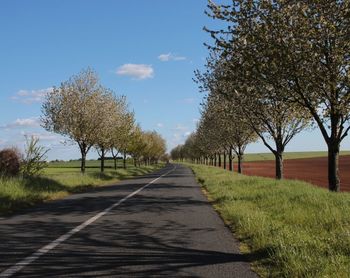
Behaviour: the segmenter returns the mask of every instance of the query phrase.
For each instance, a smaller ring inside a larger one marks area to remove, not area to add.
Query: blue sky
[[[208,52],[202,43],[211,41],[209,35],[202,30],[203,26],[214,28],[216,24],[204,14],[207,0],[130,0],[126,1],[88,0],[29,0],[25,1],[9,0],[0,3],[0,33],[1,37],[0,52],[0,107],[1,111],[0,126],[0,148],[16,145],[23,149],[25,134],[35,134],[41,138],[41,143],[50,148],[49,159],[69,159],[79,157],[78,147],[61,143],[64,138],[44,131],[39,125],[38,119],[41,113],[41,100],[46,91],[66,80],[72,75],[89,66],[97,71],[103,84],[112,89],[118,94],[126,95],[131,107],[135,112],[137,120],[145,130],[156,130],[166,139],[169,149],[184,141],[187,135],[194,130],[199,116],[199,104],[203,95],[199,93],[196,84],[192,81],[194,69],[202,69]],[[286,151],[325,150],[325,144],[318,131],[305,131],[291,142]],[[264,152],[268,151],[260,142],[247,147],[247,152]],[[350,149],[349,138],[343,144],[343,149]],[[95,156],[92,151],[90,158]]]

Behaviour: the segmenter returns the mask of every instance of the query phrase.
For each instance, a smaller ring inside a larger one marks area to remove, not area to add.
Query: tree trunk
[[[123,157],[123,168],[126,169],[126,154],[124,150]]]
[[[275,154],[276,173],[276,179],[283,179],[283,169],[284,171],[283,162],[283,152],[279,151],[277,151],[273,154]]]
[[[114,170],[117,170],[117,161],[118,153],[120,152],[116,151],[116,153],[114,153],[114,149],[112,148],[111,147],[111,152],[114,162]]]
[[[221,153],[219,153],[218,160],[218,166],[220,169],[222,165],[221,164]]]
[[[86,165],[86,153],[85,151],[81,151],[81,173],[85,174],[83,173],[85,173]]]
[[[329,190],[335,192],[339,192],[340,190],[339,166],[339,144],[336,142],[332,142],[328,143],[328,176]]]
[[[216,168],[217,164],[217,156],[218,155],[214,154],[214,165]]]
[[[227,167],[226,162],[227,164],[226,157],[226,151],[224,151],[224,157],[223,158],[224,162],[223,160],[224,164],[224,169],[226,170]]]
[[[229,153],[229,171],[233,171],[233,165],[232,152],[232,148],[230,148]]]
[[[100,159],[101,157],[100,167],[100,171],[103,172],[104,172],[104,168],[105,156],[105,149],[103,148],[101,148],[101,155]]]
[[[242,167],[243,169],[242,164],[242,155],[240,154],[237,156],[238,160],[238,173],[242,174]]]
[[[238,152],[235,154],[237,154],[238,164],[238,173],[242,174],[243,172],[243,164],[244,154],[244,150],[245,148],[241,146],[238,146]]]

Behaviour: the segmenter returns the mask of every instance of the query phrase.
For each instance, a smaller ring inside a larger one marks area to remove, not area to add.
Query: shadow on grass
[[[100,173],[102,172],[87,173],[87,175],[95,179],[99,179],[103,181],[110,181],[116,179],[123,180],[129,178],[133,178],[136,176],[144,175],[150,173],[151,169],[126,169],[120,168],[115,171],[111,171]]]
[[[39,176],[37,177],[33,177],[21,179],[17,181],[23,189],[22,193],[18,195],[16,193],[4,194],[0,194],[0,215],[6,215],[11,214],[19,210],[23,209],[42,203],[47,199],[48,199],[48,195],[59,192],[70,192],[71,188],[60,183],[52,179],[44,177]]]
[[[52,199],[55,193],[67,193],[69,194],[86,192],[99,186],[95,184],[89,183],[73,186],[66,185],[48,177],[42,176],[38,176],[27,178],[18,181],[23,190],[19,196],[16,193],[4,194],[0,191],[0,215],[8,215],[20,210],[26,208],[42,203],[47,200]],[[127,169],[127,172],[111,171],[104,173],[97,172],[91,173],[86,173],[86,176],[90,177],[98,181],[104,182],[108,183],[108,181],[117,180],[122,180],[135,177],[136,176],[142,176],[158,169]]]
[[[79,169],[82,167],[80,166],[71,165],[73,166],[66,165],[68,166],[61,166],[51,165],[47,167],[51,169],[55,169],[54,168],[58,169],[65,168],[63,169],[71,168],[75,169]],[[87,169],[100,169],[100,166],[98,165],[94,166],[88,166],[84,167]],[[103,168],[107,169],[111,169],[115,167],[113,166],[106,166]]]
[[[116,178],[119,178],[119,176],[118,174],[114,172],[104,173],[99,172],[96,172],[92,173],[88,173],[87,175],[92,177],[96,179],[99,179],[103,181],[108,181],[112,180]]]
[[[53,192],[65,191],[69,189],[69,187],[62,184],[52,179],[46,177],[39,176],[35,177],[26,178],[22,181],[24,181],[23,186],[27,189],[34,193],[50,192],[55,193]]]

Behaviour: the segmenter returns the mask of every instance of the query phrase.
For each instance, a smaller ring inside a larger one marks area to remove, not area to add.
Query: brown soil
[[[294,159],[284,160],[284,177],[287,179],[296,179],[306,181],[318,186],[328,188],[327,159],[327,157],[322,157],[318,158]],[[243,174],[248,175],[271,177],[275,177],[275,161],[261,161],[259,162],[244,162],[243,167]],[[341,186],[341,191],[346,191],[350,192],[350,155],[340,156],[340,167],[339,167]],[[237,163],[235,163],[234,170],[237,171]]]

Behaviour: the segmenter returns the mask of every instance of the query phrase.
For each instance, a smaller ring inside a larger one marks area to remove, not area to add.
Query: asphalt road
[[[64,199],[47,203],[8,218],[0,219],[0,277],[164,277],[257,277],[250,269],[248,257],[239,253],[237,242],[205,198],[190,169],[180,165],[169,165],[156,173],[142,177],[124,181],[117,185],[101,188],[89,193],[72,195]]]

